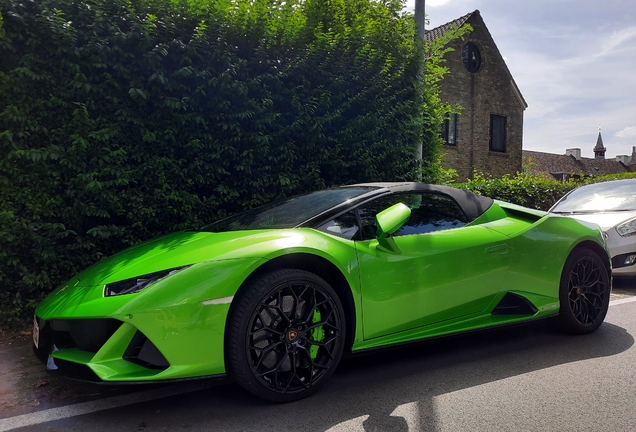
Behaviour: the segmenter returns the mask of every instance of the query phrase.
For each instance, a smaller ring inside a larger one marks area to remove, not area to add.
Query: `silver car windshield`
[[[593,184],[584,186],[577,189],[570,193],[554,206],[551,211],[555,213],[589,213],[619,211],[631,211],[636,210],[636,179],[630,180],[613,181]]]

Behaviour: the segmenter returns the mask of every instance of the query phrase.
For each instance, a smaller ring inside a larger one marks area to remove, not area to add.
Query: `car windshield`
[[[217,232],[264,229],[276,229],[293,228],[332,208],[364,194],[375,188],[368,187],[342,187],[311,192],[272,202],[248,211],[231,216],[213,223],[200,229],[200,231]]]
[[[557,213],[587,213],[617,211],[627,211],[636,210],[636,180],[625,180],[623,181],[613,181],[587,185],[575,190],[568,195],[554,207],[551,211]]]

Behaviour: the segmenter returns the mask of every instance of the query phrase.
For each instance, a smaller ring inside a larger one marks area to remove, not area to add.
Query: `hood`
[[[101,285],[162,270],[194,264],[210,260],[225,260],[243,258],[262,257],[275,247],[299,245],[305,240],[305,236],[297,230],[238,231],[218,233],[204,232],[178,232],[155,239],[130,248],[104,259],[84,271],[67,283],[73,286],[90,286]]]

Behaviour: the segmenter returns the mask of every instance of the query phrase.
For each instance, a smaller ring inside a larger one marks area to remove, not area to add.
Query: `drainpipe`
[[[416,34],[419,40],[423,42],[425,35],[425,0],[415,0],[415,7],[414,16],[416,24]],[[419,136],[417,136],[415,144],[415,158],[418,163],[418,166],[421,166],[423,153],[423,146]],[[419,83],[422,84],[424,80],[424,65],[422,60],[418,76]],[[417,180],[421,180],[421,173],[418,173],[418,176]]]

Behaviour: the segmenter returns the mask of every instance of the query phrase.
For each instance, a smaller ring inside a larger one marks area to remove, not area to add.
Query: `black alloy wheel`
[[[608,311],[611,287],[609,269],[596,252],[588,249],[575,249],[567,260],[562,274],[559,297],[560,303],[559,319],[562,328],[571,333],[584,334],[593,332],[601,325]]]
[[[343,307],[336,293],[323,279],[309,272],[289,269],[277,271],[266,275],[242,291],[231,311],[226,335],[227,361],[231,374],[238,384],[259,397],[274,402],[287,402],[300,399],[314,393],[332,374],[342,355],[345,337],[345,323]]]

